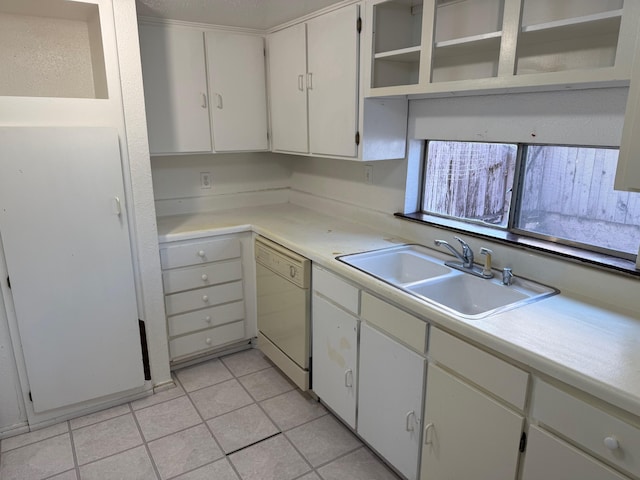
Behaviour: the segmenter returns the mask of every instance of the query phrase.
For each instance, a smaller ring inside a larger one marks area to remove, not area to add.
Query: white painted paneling
[[[3,432],[11,430],[12,428],[25,423],[27,419],[22,399],[22,395],[19,383],[16,365],[9,332],[2,296],[0,294],[0,439],[2,436]]]
[[[620,142],[628,88],[612,88],[608,89],[462,97],[410,101],[409,137],[425,139],[512,142],[566,144],[600,146],[618,146]]]

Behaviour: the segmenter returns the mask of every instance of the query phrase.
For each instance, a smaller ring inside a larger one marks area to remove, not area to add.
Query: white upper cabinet
[[[269,89],[273,151],[366,161],[404,158],[406,151],[406,123],[408,103],[406,98],[382,99],[363,99],[360,72],[362,68],[359,26],[362,22],[359,5],[350,5],[271,34],[268,38]]]
[[[299,24],[268,36],[268,51],[270,98],[272,138],[272,147],[274,151],[280,151],[306,153],[309,151],[308,140],[306,77],[307,70],[306,47],[306,24]]]
[[[203,31],[197,28],[169,25],[156,25],[140,24],[140,39],[150,150],[151,154],[165,154],[268,150],[266,86],[264,51],[264,40],[262,36],[214,31]]]
[[[529,91],[570,88],[624,85],[628,82],[635,38],[635,29],[639,9],[638,2],[619,0],[373,0],[367,10],[370,71],[367,96],[381,96],[395,94],[437,94],[454,91],[480,92],[503,91],[510,88]]]
[[[275,33],[269,37],[269,62],[273,140],[273,150],[350,157],[357,156],[356,133],[358,129],[358,104],[357,100],[358,84],[358,34],[357,30],[358,6],[352,5]]]
[[[357,113],[358,91],[358,35],[356,29],[359,12],[355,5],[313,19],[307,23],[308,63],[307,84],[309,107],[309,147],[310,153],[353,157],[357,155],[356,135],[358,123]]]
[[[211,117],[214,147],[216,152],[250,150],[268,150],[266,83],[263,37],[224,32],[211,32],[205,33],[209,87],[211,102]]]
[[[141,24],[139,33],[149,140],[151,154],[207,152],[212,150],[209,116],[203,32],[194,29],[169,26]]]

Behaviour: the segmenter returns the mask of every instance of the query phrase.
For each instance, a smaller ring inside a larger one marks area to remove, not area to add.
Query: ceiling
[[[136,0],[138,15],[143,16],[192,22],[239,27],[262,30],[266,30],[334,4],[342,2],[344,0]]]

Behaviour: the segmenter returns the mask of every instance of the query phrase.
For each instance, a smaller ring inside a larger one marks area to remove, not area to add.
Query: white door
[[[322,401],[327,405],[350,426],[355,429],[356,425],[357,358],[357,345],[358,319],[352,315],[344,311],[315,293],[312,300],[312,373],[312,388]]]
[[[223,32],[206,32],[205,34],[211,110],[214,151],[268,150],[266,82],[264,47],[264,37]]]
[[[203,32],[187,28],[144,24],[139,27],[140,44],[144,86],[146,111],[150,150],[152,154],[165,153],[208,152],[212,150],[209,116]]]
[[[0,232],[9,275],[24,358],[35,411],[39,412],[128,390],[143,385],[144,381],[135,289],[126,213],[118,137],[114,129],[73,127],[57,128],[2,127],[0,131]]]
[[[428,370],[424,420],[425,430],[422,454],[421,480],[437,480],[441,479],[508,480],[516,477],[519,454],[519,445],[523,424],[523,417],[505,407],[486,395],[434,365],[430,365]]]
[[[306,153],[309,151],[308,144],[307,103],[306,80],[307,65],[306,54],[306,24],[299,24],[275,33],[268,37],[269,84],[272,134],[272,150]]]
[[[417,478],[418,460],[420,444],[422,403],[425,366],[425,359],[393,340],[363,323],[361,327],[360,346],[358,412],[357,431],[366,441],[404,475],[411,480]]]
[[[357,121],[358,103],[358,34],[356,28],[359,11],[356,4],[316,18],[307,23],[308,48],[308,79],[307,84],[309,99],[309,147],[311,153],[354,157],[358,154],[355,138],[358,127]]]
[[[614,471],[582,452],[533,425],[529,428],[522,480],[628,480],[628,478]]]

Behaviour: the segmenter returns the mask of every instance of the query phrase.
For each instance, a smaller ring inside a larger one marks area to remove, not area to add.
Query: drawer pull
[[[433,429],[434,425],[433,423],[430,423],[425,426],[424,435],[424,445],[428,445],[432,444],[432,439],[430,435],[430,433]]]
[[[209,299],[208,295],[203,295],[202,297],[202,301],[206,303],[207,301],[208,303]]]
[[[415,412],[411,411],[406,414],[406,423],[405,427],[408,432],[414,431],[415,416]],[[414,421],[412,422],[411,420],[413,416]]]
[[[207,345],[211,345],[212,342],[211,338],[206,338],[205,342]]]
[[[206,257],[205,256],[205,251],[203,250],[199,250],[201,251],[198,251],[197,255],[202,258]]]
[[[211,323],[212,319],[212,317],[208,315],[205,317],[205,321],[209,324]]]
[[[617,450],[619,447],[619,443],[617,439],[613,436],[608,436],[604,438],[604,444],[606,448],[612,451]]]
[[[201,277],[202,280],[206,282],[208,280],[208,276],[207,274],[203,274]]]

